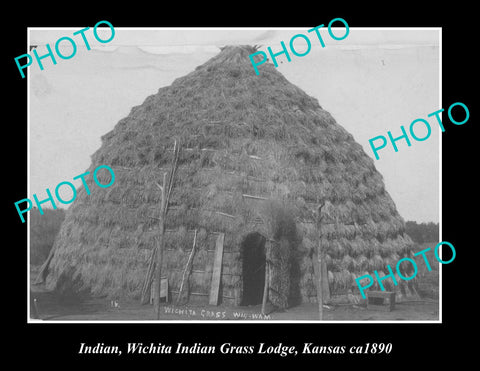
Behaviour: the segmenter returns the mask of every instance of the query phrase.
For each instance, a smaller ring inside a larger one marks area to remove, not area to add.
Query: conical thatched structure
[[[411,254],[412,240],[405,234],[404,224],[373,163],[349,133],[336,123],[333,117],[319,106],[317,101],[289,82],[270,64],[263,64],[260,75],[256,76],[248,56],[256,50],[247,46],[228,46],[207,62],[146,99],[142,105],[136,107],[108,133],[102,137],[102,146],[92,157],[91,171],[100,165],[109,165],[115,172],[115,182],[109,189],[100,189],[87,196],[82,188],[75,202],[69,209],[56,241],[47,279],[49,287],[64,291],[86,289],[97,295],[139,298],[153,248],[156,244],[160,199],[160,192],[157,185],[171,166],[175,140],[181,147],[180,158],[166,219],[165,244],[163,272],[167,276],[173,297],[178,291],[196,230],[196,246],[192,269],[186,285],[187,297],[208,303],[216,241],[219,233],[224,233],[224,247],[220,294],[223,303],[237,305],[256,295],[245,288],[255,272],[248,267],[260,258],[266,241],[272,244],[266,258],[270,261],[270,300],[282,307],[299,301],[316,301],[315,277],[312,263],[317,245],[324,249],[331,296],[359,294],[354,279],[364,274],[384,270],[387,264],[394,266],[400,258]]]

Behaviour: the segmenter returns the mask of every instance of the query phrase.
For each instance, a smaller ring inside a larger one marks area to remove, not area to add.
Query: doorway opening
[[[242,264],[243,284],[243,292],[241,305],[257,305],[262,303],[265,280],[266,258],[265,245],[266,239],[261,234],[254,232],[247,235],[243,241],[241,247],[243,254]]]

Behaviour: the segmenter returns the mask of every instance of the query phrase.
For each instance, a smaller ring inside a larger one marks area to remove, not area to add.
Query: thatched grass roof
[[[90,171],[105,163],[115,170],[115,183],[108,189],[97,190],[88,196],[81,188],[75,202],[69,209],[55,244],[55,254],[50,264],[49,285],[58,289],[69,287],[72,281],[96,294],[138,297],[155,240],[161,194],[155,184],[170,167],[173,157],[173,144],[176,139],[182,147],[176,179],[166,222],[166,250],[165,266],[173,288],[181,275],[192,244],[193,230],[198,230],[197,249],[190,284],[192,296],[209,291],[213,251],[217,232],[225,232],[225,252],[222,282],[224,300],[231,298],[236,304],[241,286],[241,242],[248,232],[258,231],[277,239],[267,227],[258,198],[272,199],[287,204],[296,223],[301,275],[299,285],[303,299],[315,296],[310,253],[320,241],[325,250],[331,290],[335,293],[355,289],[354,277],[381,269],[409,253],[412,243],[404,230],[404,224],[373,162],[354,139],[316,100],[288,81],[270,64],[262,64],[262,73],[256,76],[248,56],[256,50],[248,46],[228,46],[204,64],[150,96],[102,138],[102,146],[93,154]],[[323,202],[321,228],[317,228],[314,210]]]

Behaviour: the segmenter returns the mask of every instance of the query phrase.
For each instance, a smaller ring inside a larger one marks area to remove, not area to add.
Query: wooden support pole
[[[319,310],[319,320],[323,320],[323,288],[322,280],[323,276],[322,271],[323,273],[322,255],[320,246],[317,247],[318,266],[317,287],[317,298]]]
[[[156,256],[157,247],[155,247],[152,252],[152,254],[149,261],[149,266],[145,277],[144,284],[142,289],[141,302],[142,305],[147,303],[150,302],[152,278],[154,275],[154,271]]]
[[[323,261],[324,257],[323,252],[323,248],[321,245],[321,240],[319,237],[317,248],[317,261],[313,264],[317,263],[316,285],[317,287],[317,299],[319,311],[319,320],[323,321],[323,314],[324,292],[324,286],[323,281],[324,277],[323,270]],[[317,209],[317,227],[320,234],[322,219],[323,219],[322,214],[322,209],[326,202],[321,202]]]
[[[197,234],[197,230],[195,230],[195,233],[193,242],[193,246],[189,255],[182,277],[181,286],[180,284],[179,292],[177,296],[176,304],[177,306],[180,302],[183,291],[184,285],[186,278],[188,281],[188,277],[190,274],[191,268],[193,264],[193,258],[195,251]]]
[[[213,265],[211,285],[209,299],[209,305],[219,305],[219,297],[222,275],[223,258],[224,240],[224,233],[220,233],[217,238],[214,253],[214,261]]]
[[[148,217],[159,220],[159,224],[157,244],[152,254],[149,266],[142,291],[142,295],[141,300],[142,304],[148,302],[148,296],[149,294],[151,299],[153,296],[154,307],[157,313],[157,319],[159,319],[160,313],[160,300],[162,288],[161,282],[162,272],[162,267],[164,247],[164,235],[166,231],[165,228],[165,221],[170,198],[174,183],[175,174],[178,167],[178,160],[180,152],[180,146],[177,146],[177,141],[175,141],[174,148],[174,157],[171,168],[168,183],[166,182],[167,175],[166,171],[163,175],[163,184],[161,185],[156,182],[154,184],[158,187],[161,192],[161,203],[160,207],[159,218],[152,216]],[[168,300],[168,276],[167,278],[167,302]],[[154,277],[152,290],[150,290],[152,281],[152,277]]]
[[[267,198],[259,196],[244,194],[241,195],[245,198],[247,198],[261,200],[267,200]]]
[[[161,271],[163,260],[164,229],[165,221],[165,199],[166,179],[167,173],[164,173],[163,180],[163,187],[161,187],[161,200],[160,215],[159,234],[156,258],[156,265],[154,293],[154,304],[157,315],[157,321],[160,317],[160,305],[161,283]]]
[[[269,285],[269,274],[268,255],[270,243],[268,239],[265,243],[265,253],[266,257],[265,262],[265,270],[264,289],[263,293],[262,306],[261,313],[266,316],[266,305],[268,297]]]
[[[268,269],[268,265],[266,261],[265,266],[265,278],[264,289],[263,293],[262,306],[261,313],[264,315],[266,315],[266,305],[268,297],[269,284],[268,282],[269,278]]]
[[[46,277],[48,274],[49,266],[52,259],[54,255],[55,249],[52,247],[45,262],[43,263],[40,270],[34,283],[39,284],[45,282]]]

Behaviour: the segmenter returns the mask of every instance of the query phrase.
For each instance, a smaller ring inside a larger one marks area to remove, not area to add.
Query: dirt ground
[[[152,305],[142,305],[138,302],[121,301],[116,304],[105,298],[64,299],[45,289],[43,285],[30,284],[31,312],[32,318],[35,309],[33,305],[35,299],[37,314],[37,318],[44,321],[119,321],[156,320],[156,315]],[[284,311],[274,311],[265,316],[261,314],[261,306],[236,307],[187,305],[175,306],[170,303],[162,303],[160,320],[200,321],[207,320],[217,320],[240,321],[246,320],[269,321],[318,320],[318,305],[308,303],[297,306]],[[370,310],[362,306],[350,305],[341,305],[324,307],[324,320],[329,321],[435,321],[439,319],[439,302],[435,295],[432,299],[427,297],[422,300],[397,303],[393,311]],[[438,281],[428,285],[427,291],[431,292],[434,285],[438,285]],[[434,293],[438,294],[438,290]]]

